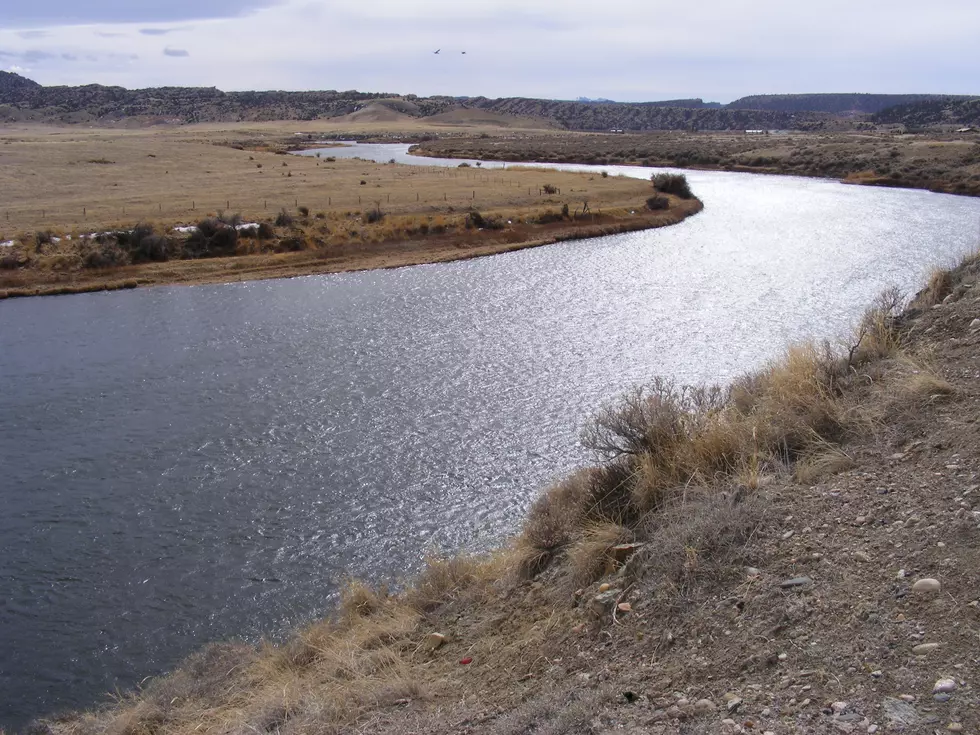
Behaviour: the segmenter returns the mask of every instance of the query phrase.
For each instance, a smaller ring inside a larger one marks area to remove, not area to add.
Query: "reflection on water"
[[[103,693],[164,669],[207,640],[275,634],[325,611],[343,575],[394,579],[412,572],[427,549],[485,548],[514,530],[537,489],[585,459],[575,443],[582,420],[603,400],[658,373],[686,381],[725,380],[778,354],[791,340],[838,335],[887,284],[913,288],[928,270],[975,245],[980,201],[911,191],[861,188],[795,178],[688,172],[706,211],[674,228],[555,245],[483,259],[394,270],[215,286],[175,287],[0,302],[0,723],[10,724],[59,707],[90,705]],[[329,153],[407,159],[405,146],[362,147]]]

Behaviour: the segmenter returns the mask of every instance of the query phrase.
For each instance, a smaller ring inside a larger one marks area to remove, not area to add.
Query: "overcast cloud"
[[[542,0],[363,0],[357,3],[314,0],[236,2],[209,0],[139,3],[109,0],[82,3],[59,0],[16,9],[0,21],[0,68],[15,69],[44,84],[114,84],[130,87],[165,85],[216,86],[223,89],[349,89],[399,93],[573,98],[583,96],[642,101],[692,95],[723,102],[748,94],[787,92],[930,92],[980,94],[980,56],[974,49],[980,34],[980,3],[970,0],[935,0],[927,6],[910,0],[831,0],[803,5],[782,0],[702,0],[695,6],[659,0]]]

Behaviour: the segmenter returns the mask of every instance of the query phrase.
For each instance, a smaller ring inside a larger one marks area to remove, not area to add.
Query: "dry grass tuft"
[[[346,618],[367,617],[379,611],[383,606],[388,595],[386,589],[377,590],[358,580],[351,579],[345,584],[341,591],[340,612]]]
[[[617,566],[617,561],[612,552],[615,546],[633,541],[633,534],[631,530],[621,525],[610,522],[601,522],[588,527],[581,538],[568,549],[567,556],[573,584],[577,587],[588,585],[597,579],[613,572]]]
[[[424,569],[404,595],[404,601],[412,609],[420,613],[429,613],[441,606],[456,599],[464,593],[474,588],[485,588],[498,578],[501,567],[501,557],[481,557],[461,554],[453,557],[432,557],[428,559]]]
[[[919,293],[916,299],[916,304],[923,307],[928,307],[941,303],[943,299],[951,293],[954,285],[951,271],[948,269],[936,268],[931,274],[928,282],[926,288]]]
[[[804,485],[811,485],[823,478],[852,468],[855,464],[854,460],[840,448],[828,443],[801,458],[796,464],[794,470],[794,476],[797,482]]]

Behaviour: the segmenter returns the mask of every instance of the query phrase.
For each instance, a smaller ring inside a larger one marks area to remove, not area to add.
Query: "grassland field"
[[[520,168],[486,170],[385,164],[354,159],[288,156],[285,149],[298,146],[299,131],[282,126],[194,126],[129,130],[109,130],[31,126],[0,129],[0,242],[15,243],[0,250],[0,292],[9,296],[69,292],[160,283],[210,282],[394,266],[471,257],[570,238],[672,224],[699,210],[701,203],[670,198],[669,208],[649,212],[644,203],[654,193],[649,183],[635,179]],[[193,225],[207,218],[223,218],[231,222],[267,222],[275,229],[262,238],[241,238],[214,258],[215,248],[177,256],[170,244],[143,262],[118,252],[94,251],[90,233],[132,229],[136,223],[147,223],[158,236],[175,237],[173,227]],[[303,146],[314,141],[318,131],[305,130]],[[363,135],[378,134],[370,125],[350,132]]]

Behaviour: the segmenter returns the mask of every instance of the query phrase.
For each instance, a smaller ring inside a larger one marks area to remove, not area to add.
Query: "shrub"
[[[478,228],[482,228],[485,226],[486,222],[481,213],[477,211],[472,211],[467,214],[465,225],[467,229]]]
[[[129,256],[116,242],[109,240],[95,241],[89,244],[83,256],[83,267],[97,269],[121,266],[129,263]]]
[[[275,237],[275,231],[272,225],[268,222],[260,222],[257,231],[257,235],[260,240],[268,240]]]
[[[463,162],[458,165],[458,168],[468,168],[472,166],[467,162]]]
[[[292,227],[294,223],[294,217],[283,208],[278,214],[275,220],[275,225],[281,227]]]
[[[363,215],[363,220],[368,223],[373,224],[382,221],[386,214],[380,209],[380,205],[373,208],[365,211]]]
[[[216,218],[206,218],[198,223],[197,230],[188,237],[185,246],[186,250],[194,256],[208,256],[225,255],[233,253],[238,243],[238,231]]]
[[[604,178],[608,178],[609,175],[607,171],[603,170],[601,173],[601,177]]]
[[[569,214],[569,207],[567,203],[562,204],[562,217],[567,219],[570,215]]]
[[[556,194],[558,191],[557,187],[551,184],[545,184],[542,188],[545,193],[551,195]]]
[[[684,174],[659,173],[652,175],[651,180],[654,188],[660,192],[675,195],[683,199],[689,199],[693,198],[693,194],[690,188],[687,180]]]
[[[121,231],[115,234],[118,246],[128,252],[133,262],[158,261],[166,261],[170,256],[173,248],[169,239],[163,235],[155,233],[152,225],[140,223],[131,231]]]
[[[309,208],[305,206],[299,206],[298,209],[299,214],[304,217],[309,217],[310,212]]]
[[[646,201],[646,205],[649,210],[664,210],[669,208],[669,200],[667,197],[660,195],[655,195],[650,197]]]
[[[226,215],[221,211],[219,211],[217,217],[218,220],[223,223],[232,227],[236,227],[244,222],[243,217],[238,213]]]

